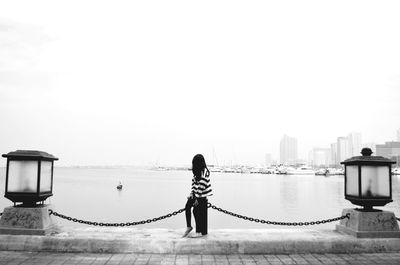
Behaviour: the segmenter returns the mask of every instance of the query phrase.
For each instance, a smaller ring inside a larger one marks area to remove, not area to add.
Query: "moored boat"
[[[340,175],[344,175],[344,170],[341,168],[320,168],[322,169],[318,169],[315,173],[315,175],[327,176]]]
[[[322,169],[318,169],[315,173],[315,175],[326,176],[328,171],[328,169],[324,168],[320,168]]]
[[[344,175],[344,170],[341,168],[328,168],[327,171],[326,176],[340,175]]]
[[[315,175],[315,172],[311,167],[307,166],[300,166],[302,167],[294,168],[288,168],[286,174],[289,175]]]

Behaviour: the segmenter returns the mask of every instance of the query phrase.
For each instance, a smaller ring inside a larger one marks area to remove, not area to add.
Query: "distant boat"
[[[320,169],[315,172],[315,176],[316,175],[326,176],[328,171],[328,169],[322,168],[324,169]]]
[[[286,173],[288,175],[315,175],[315,171],[310,167],[306,166],[302,166],[298,168],[288,168],[288,169]]]
[[[344,169],[340,168],[328,168],[326,175],[327,176],[340,175],[344,175]]]
[[[344,175],[344,170],[341,168],[322,168],[324,169],[320,169],[315,172],[315,175],[329,176],[338,175]]]
[[[288,170],[288,168],[283,166],[278,166],[280,167],[276,168],[276,174],[286,175]]]
[[[229,167],[225,167],[223,170],[223,172],[228,173],[234,173],[234,169],[233,169]]]
[[[121,182],[119,182],[118,186],[117,184],[117,189],[120,190],[121,190],[123,186]]]
[[[209,165],[208,167],[211,173],[212,172],[222,172],[224,171],[222,167],[217,166],[213,165]]]

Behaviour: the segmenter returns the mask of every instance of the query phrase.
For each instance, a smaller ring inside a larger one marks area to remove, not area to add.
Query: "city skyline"
[[[284,134],[281,139],[280,146],[280,151],[279,155],[280,159],[272,157],[272,160],[276,161],[276,164],[304,164],[305,162],[310,165],[320,166],[321,165],[330,166],[338,165],[343,161],[353,156],[359,156],[363,147],[367,147],[372,149],[374,155],[388,155],[377,153],[376,146],[384,146],[388,143],[399,142],[396,138],[387,140],[382,143],[372,142],[366,142],[362,141],[362,133],[358,132],[350,132],[345,136],[338,136],[335,142],[321,146],[315,146],[309,150],[307,157],[298,156],[297,151],[298,139],[294,136],[288,136]],[[396,130],[398,134],[400,130]]]
[[[306,160],[313,147],[329,148],[338,138],[354,131],[362,133],[363,141],[381,143],[395,138],[399,128],[400,98],[400,36],[398,32],[400,3],[388,2],[378,5],[364,1],[325,3],[319,1],[255,2],[210,1],[198,2],[173,1],[139,2],[121,1],[117,4],[106,1],[70,1],[62,3],[47,0],[4,1],[0,5],[0,152],[5,153],[19,149],[43,150],[59,157],[58,165],[183,165],[191,163],[192,156],[200,152],[211,159],[214,149],[220,163],[263,164],[267,152],[279,161],[279,141],[284,134],[298,138],[298,156]]]
[[[358,144],[358,148],[354,150],[350,149],[348,145],[344,145],[345,153],[341,158],[335,159],[332,153],[337,148],[339,141],[349,141],[349,137],[354,137],[353,134],[359,134],[361,138],[362,133],[356,132],[351,132],[346,137],[338,136],[336,142],[330,144],[330,147],[314,147],[308,151],[308,155],[304,157],[296,155],[297,150],[285,150],[291,154],[288,155],[279,153],[275,156],[267,152],[264,153],[264,159],[259,159],[259,162],[255,161],[251,161],[247,163],[240,162],[233,156],[226,158],[220,158],[214,146],[210,152],[205,152],[206,159],[209,165],[218,166],[261,166],[278,165],[282,164],[287,165],[296,165],[305,164],[318,167],[321,166],[337,166],[344,160],[353,156],[357,156],[361,154],[361,149],[365,147],[371,148],[373,152],[373,155],[383,155],[387,157],[387,153],[376,153],[376,146],[385,146],[388,144],[395,143],[396,148],[400,149],[400,142],[395,139],[389,139],[381,143],[370,142]],[[176,163],[170,164],[162,163],[158,160],[153,163],[149,163],[137,164],[133,163],[121,164],[117,163],[109,164],[67,164],[61,163],[62,166],[105,166],[103,167],[113,166],[190,166],[190,162],[182,163]],[[279,145],[281,150],[287,148],[291,149],[293,147],[282,147],[282,145],[295,145],[297,148],[298,139],[294,136],[289,136],[284,134],[280,140],[280,144]],[[320,161],[315,163],[314,159]],[[325,162],[320,163],[321,159]],[[398,159],[400,158],[400,150]]]

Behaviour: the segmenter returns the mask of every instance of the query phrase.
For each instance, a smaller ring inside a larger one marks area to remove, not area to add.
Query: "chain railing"
[[[318,221],[304,222],[283,222],[271,221],[255,218],[249,217],[231,212],[218,207],[208,202],[208,207],[228,215],[242,219],[258,223],[264,224],[275,225],[298,226],[317,225],[337,221],[346,218],[350,219],[350,214],[349,214],[335,218]],[[150,223],[165,219],[176,215],[186,210],[184,208],[162,216],[141,221],[134,222],[118,223],[108,223],[88,221],[70,217],[56,212],[50,209],[49,214],[59,217],[66,220],[83,224],[98,226],[117,227],[133,226],[143,224]]]
[[[133,226],[143,224],[150,223],[165,219],[176,215],[184,211],[185,211],[184,207],[183,209],[178,210],[168,214],[155,218],[139,221],[135,222],[117,223],[111,223],[95,222],[83,220],[66,216],[62,214],[60,214],[50,209],[49,212],[50,215],[53,215],[69,221],[75,222],[83,224],[98,226],[104,226],[109,227],[113,226],[114,227],[118,227]]]
[[[303,222],[283,222],[271,221],[255,218],[249,217],[231,212],[223,209],[211,204],[212,203],[208,203],[208,207],[228,215],[253,222],[272,225],[291,226],[299,226],[316,225],[323,224],[336,221],[347,218],[350,219],[350,215],[349,213],[343,216],[337,217],[338,218],[327,219],[319,221]]]

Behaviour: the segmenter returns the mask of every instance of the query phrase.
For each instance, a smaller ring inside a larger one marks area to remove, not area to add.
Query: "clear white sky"
[[[314,147],[328,147],[339,136],[344,136],[353,131],[362,132],[364,142],[382,143],[394,139],[400,123],[400,1],[392,1],[116,1],[0,1],[0,153],[6,153],[18,149],[34,149],[46,151],[59,157],[58,165],[89,164],[189,164],[194,154],[203,153],[209,162],[214,148],[220,163],[263,163],[265,153],[272,153],[276,159],[279,154],[279,141],[284,133],[298,139],[301,157]]]

